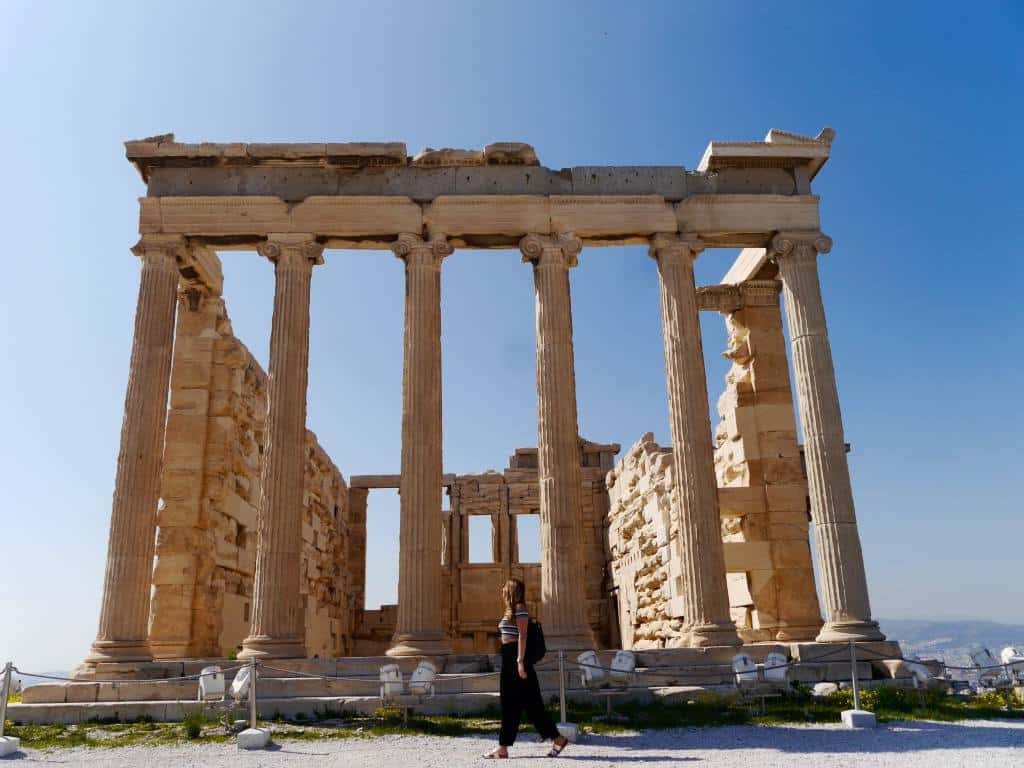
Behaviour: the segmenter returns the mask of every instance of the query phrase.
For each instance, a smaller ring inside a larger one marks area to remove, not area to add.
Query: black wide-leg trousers
[[[500,677],[500,693],[501,725],[499,735],[499,745],[506,747],[512,746],[518,734],[522,712],[525,711],[529,720],[543,739],[554,739],[560,735],[555,723],[544,705],[536,672],[532,665],[526,665],[527,677],[524,681],[519,677],[517,667],[518,643],[508,643],[501,646],[502,663]]]

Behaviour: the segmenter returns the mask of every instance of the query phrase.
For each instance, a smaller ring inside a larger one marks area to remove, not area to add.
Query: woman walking
[[[501,713],[501,725],[499,735],[499,746],[483,756],[488,759],[508,758],[508,750],[514,743],[519,729],[521,713],[525,710],[529,719],[543,740],[552,739],[554,743],[547,757],[558,757],[569,741],[560,733],[544,705],[534,667],[526,658],[526,652],[529,615],[525,603],[525,588],[523,582],[512,578],[502,587],[502,596],[505,609],[498,626],[501,643],[500,703]]]

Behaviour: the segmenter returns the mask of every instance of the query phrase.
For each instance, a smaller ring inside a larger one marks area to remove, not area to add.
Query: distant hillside
[[[1011,625],[985,621],[933,621],[890,619],[879,619],[882,630],[889,638],[899,641],[906,655],[941,658],[949,663],[958,664],[967,663],[971,651],[980,647],[988,647],[997,658],[1002,648],[1012,645],[1024,649],[1024,625]]]

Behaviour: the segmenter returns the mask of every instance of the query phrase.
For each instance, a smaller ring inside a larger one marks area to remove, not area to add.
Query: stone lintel
[[[736,285],[753,278],[760,270],[768,260],[768,249],[763,247],[743,248],[736,260],[722,279],[722,284]]]
[[[348,484],[350,488],[379,489],[385,489],[390,488],[397,489],[400,487],[401,475],[397,474],[381,474],[377,475],[354,475],[350,477]],[[449,486],[455,483],[456,477],[454,474],[444,474],[442,477],[442,486]]]
[[[819,198],[813,195],[738,194],[728,195],[717,194],[692,196],[675,205],[679,231],[697,234],[709,246],[724,247],[765,246],[772,234],[781,229],[814,230],[819,228]]]
[[[778,306],[778,298],[782,285],[776,280],[750,280],[738,285],[725,284],[702,286],[697,289],[699,309],[703,311],[713,311],[727,313],[738,311],[749,306]]]
[[[213,296],[220,296],[223,288],[223,274],[221,261],[213,249],[201,244],[190,244],[189,248],[183,249],[177,259],[182,280],[191,286],[200,286],[204,288]]]
[[[204,238],[217,247],[248,247],[269,233],[315,233],[325,244],[374,249],[389,244],[400,232],[445,234],[456,248],[510,248],[524,235],[576,232],[588,247],[647,242],[652,235],[680,231],[698,236],[708,245],[722,248],[755,244],[764,247],[778,230],[818,230],[818,198],[814,196],[744,195],[696,195],[675,206],[660,196],[443,195],[422,206],[408,197],[390,195],[368,196],[314,195],[294,204],[277,197],[260,195],[234,196],[147,197],[140,198],[140,232]]]

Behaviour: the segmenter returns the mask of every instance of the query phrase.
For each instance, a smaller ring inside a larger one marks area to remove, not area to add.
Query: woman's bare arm
[[[528,617],[522,616],[517,616],[516,620],[518,631],[518,635],[517,662],[520,667],[520,677],[526,679],[525,667],[524,669],[528,626]],[[521,607],[525,610],[525,605]],[[517,606],[517,611],[520,607],[521,606]]]

